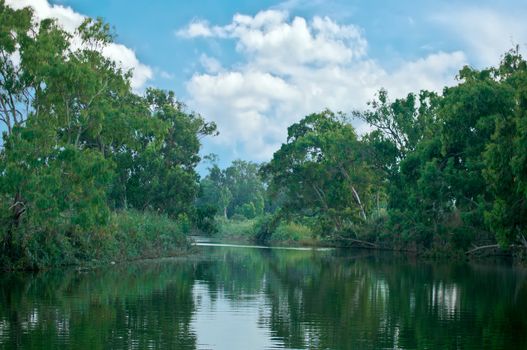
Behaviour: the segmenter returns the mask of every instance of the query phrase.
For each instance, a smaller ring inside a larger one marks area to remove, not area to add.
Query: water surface
[[[527,273],[502,262],[471,264],[426,263],[418,260],[364,251],[261,249],[250,247],[202,245],[195,256],[116,265],[94,271],[58,270],[36,274],[12,273],[0,275],[0,349],[51,349],[159,349],[373,349],[527,349]]]

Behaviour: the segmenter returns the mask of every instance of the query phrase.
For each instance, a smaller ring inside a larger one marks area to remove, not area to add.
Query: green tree
[[[247,218],[253,218],[263,214],[265,205],[265,191],[264,184],[259,174],[259,165],[255,163],[241,160],[234,160],[231,165],[223,170],[215,163],[209,169],[209,173],[201,182],[201,191],[198,205],[208,205],[214,207],[226,218],[233,216],[235,214],[241,215]]]
[[[87,19],[71,34],[65,31],[53,20],[48,19],[38,22],[29,9],[13,11],[0,0],[0,120],[5,126],[0,158],[0,259],[3,264],[30,267],[68,263],[95,258],[109,228],[109,209],[134,208],[153,211],[173,217],[195,214],[193,205],[198,189],[198,177],[195,168],[199,160],[200,138],[216,133],[216,124],[207,122],[197,114],[187,112],[182,104],[176,100],[174,93],[149,88],[143,96],[135,94],[130,87],[131,72],[123,71],[115,62],[102,55],[103,50],[114,38],[109,25],[100,20]]]
[[[307,216],[316,217],[320,233],[330,235],[347,233],[357,238],[359,226],[370,219],[374,207],[375,189],[378,177],[365,158],[366,152],[364,145],[357,137],[354,128],[339,116],[329,111],[310,115],[289,127],[287,141],[274,155],[272,160],[263,168],[263,172],[270,182],[270,187],[273,194],[285,193],[285,199],[281,212],[286,216]]]
[[[493,198],[492,204],[485,214],[485,220],[496,237],[499,244],[505,247],[520,241],[526,246],[525,236],[527,229],[527,116],[526,110],[527,104],[527,63],[516,49],[507,53],[498,68],[490,70],[494,80],[502,86],[503,94],[506,94],[506,102],[495,116],[493,133],[483,155],[484,159],[484,165],[483,174]]]

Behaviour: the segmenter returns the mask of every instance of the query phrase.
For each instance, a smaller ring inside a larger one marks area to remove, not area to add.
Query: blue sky
[[[277,1],[205,1],[187,2],[163,0],[137,1],[119,0],[6,0],[14,6],[32,5],[41,17],[55,16],[67,27],[76,24],[80,16],[102,17],[116,28],[118,45],[108,50],[108,55],[123,60],[123,66],[136,69],[134,86],[139,92],[149,85],[174,90],[181,101],[208,119],[217,121],[221,136],[205,141],[204,153],[218,153],[223,165],[236,158],[266,161],[285,139],[286,127],[308,113],[319,111],[327,107],[345,112],[364,107],[380,87],[386,87],[394,98],[423,88],[441,91],[442,86],[454,84],[455,73],[466,63],[478,68],[496,64],[504,51],[516,44],[527,46],[527,2],[518,0],[504,1],[345,1],[299,0]],[[366,126],[356,124],[360,132]]]

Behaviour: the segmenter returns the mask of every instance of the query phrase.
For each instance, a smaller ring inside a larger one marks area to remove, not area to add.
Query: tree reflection
[[[0,276],[0,348],[159,348],[192,349],[201,348],[198,331],[213,332],[210,313],[227,312],[213,305],[228,305],[231,310],[253,314],[256,325],[274,346],[293,349],[353,349],[357,348],[446,349],[514,349],[527,348],[527,288],[525,271],[503,265],[435,264],[390,255],[348,251],[293,251],[211,247],[204,250],[201,256],[186,259],[139,263],[89,272],[65,271],[48,272],[35,275],[5,274]],[[234,337],[243,338],[245,333],[220,334],[223,347],[228,349]],[[222,322],[235,321],[232,315],[222,315]]]
[[[502,349],[527,347],[527,319],[521,310],[526,310],[527,288],[523,272],[509,268],[485,267],[462,264],[432,264],[380,254],[376,256],[369,253],[319,253],[302,251],[242,250],[235,248],[226,248],[210,253],[219,255],[197,269],[197,278],[207,282],[211,294],[218,295],[218,291],[233,303],[248,295],[264,292],[271,311],[261,316],[260,326],[270,328],[274,338],[281,340],[286,348],[304,349],[399,348],[407,349],[442,348],[489,348]]]
[[[84,273],[74,271],[62,272],[47,272],[32,276],[17,274],[11,274],[0,277],[0,342],[1,348],[58,348],[93,349],[112,348],[116,349],[155,348],[195,349],[196,338],[189,327],[194,307],[192,295],[193,269],[189,264],[159,263],[134,264],[130,267],[120,267]]]

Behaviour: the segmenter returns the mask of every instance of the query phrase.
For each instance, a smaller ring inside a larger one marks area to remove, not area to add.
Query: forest
[[[202,138],[218,134],[217,126],[186,107],[172,92],[148,87],[142,94],[134,91],[130,84],[131,73],[103,55],[103,48],[116,38],[109,24],[100,19],[88,19],[71,35],[53,20],[36,21],[31,9],[13,10],[0,0],[0,122],[3,133],[0,149],[0,267],[34,269],[50,266],[97,263],[172,255],[188,250],[190,233],[224,236],[236,235],[264,243],[276,241],[293,241],[401,250],[448,256],[497,249],[525,258],[527,246],[527,63],[516,48],[506,52],[497,66],[479,70],[466,66],[459,71],[456,85],[444,88],[442,92],[422,91],[393,99],[382,88],[365,110],[338,112],[326,110],[308,115],[287,129],[287,139],[268,163],[260,164],[238,159],[225,169],[220,169],[216,155],[201,155]],[[202,161],[208,164],[208,173],[200,177],[195,167]],[[359,135],[353,125],[368,124],[368,132]]]

